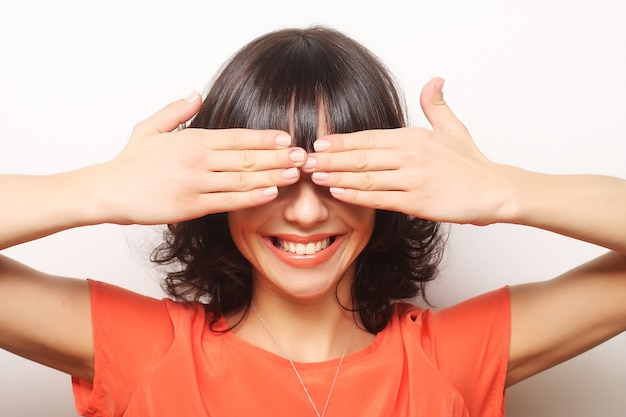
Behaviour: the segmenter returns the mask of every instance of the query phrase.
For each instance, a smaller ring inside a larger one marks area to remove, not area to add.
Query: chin
[[[341,279],[346,277],[346,271],[329,271],[322,268],[316,268],[312,269],[302,269],[298,270],[282,271],[270,275],[266,275],[263,279],[259,273],[259,278],[275,288],[275,290],[290,298],[304,300],[312,300],[330,297],[336,299],[337,286]]]

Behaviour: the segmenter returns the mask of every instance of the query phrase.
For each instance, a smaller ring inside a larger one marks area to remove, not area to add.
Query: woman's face
[[[334,199],[326,189],[312,183],[307,174],[302,174],[300,181],[294,185],[280,189],[276,200],[261,206],[232,212],[228,215],[230,231],[234,242],[240,251],[252,265],[255,291],[261,287],[294,299],[314,299],[325,295],[335,297],[335,285],[345,275],[346,283],[352,283],[356,259],[368,242],[373,230],[375,213],[373,209],[346,204]]]

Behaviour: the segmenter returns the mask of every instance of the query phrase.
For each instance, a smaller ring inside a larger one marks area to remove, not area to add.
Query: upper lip
[[[307,235],[285,234],[280,234],[266,235],[267,238],[278,239],[284,241],[307,244],[305,243],[317,242],[327,238],[330,238],[339,234],[337,233],[317,233],[319,234]]]

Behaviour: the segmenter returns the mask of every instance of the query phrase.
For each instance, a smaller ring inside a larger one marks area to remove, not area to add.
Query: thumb
[[[135,132],[141,135],[146,135],[170,132],[177,128],[179,125],[186,122],[194,116],[199,110],[202,104],[202,100],[200,94],[194,91],[188,95],[185,99],[181,99],[171,103],[153,115],[136,125]]]
[[[430,124],[436,132],[441,132],[456,136],[468,136],[469,133],[465,127],[456,117],[448,106],[443,96],[443,91],[444,79],[436,77],[429,81],[423,88],[420,97],[420,103],[423,111]]]

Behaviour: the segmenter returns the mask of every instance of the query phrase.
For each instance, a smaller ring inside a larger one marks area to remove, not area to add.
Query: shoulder
[[[453,321],[457,319],[473,320],[484,315],[492,315],[502,313],[508,316],[510,308],[510,294],[509,287],[502,288],[476,296],[454,305],[439,309],[425,308],[406,302],[398,302],[393,305],[393,319],[403,323],[422,323],[426,320],[436,320]]]
[[[505,287],[469,299],[455,305],[436,310],[423,308],[407,303],[400,303],[394,304],[394,311],[390,326],[390,331],[395,331],[403,334],[405,342],[412,340],[420,345],[423,350],[437,356],[443,352],[454,351],[454,346],[461,342],[466,345],[484,346],[485,343],[508,346],[510,337],[510,301],[509,288]]]
[[[172,336],[176,328],[183,328],[198,322],[203,326],[206,318],[204,309],[200,303],[187,303],[177,302],[167,298],[159,299],[142,294],[105,282],[89,280],[92,308],[92,320],[95,326],[101,326],[106,329],[113,329],[117,332],[137,332],[155,335],[168,338]]]
[[[92,305],[92,314],[94,349],[94,362],[95,376],[92,384],[74,378],[74,391],[77,408],[83,413],[89,409],[107,410],[115,403],[125,409],[140,386],[159,369],[168,355],[176,359],[174,363],[179,365],[181,357],[193,360],[189,345],[194,342],[193,332],[204,326],[205,314],[202,305],[179,303],[166,298],[160,299],[151,297],[104,282],[89,280]]]
[[[408,304],[401,303],[395,306],[395,314],[390,325],[390,331],[395,328],[395,332],[402,340],[403,349],[407,358],[424,357],[461,395],[466,403],[471,415],[501,415],[510,343],[510,303],[509,288],[505,287],[467,300],[455,305],[438,310],[426,309]]]
[[[96,281],[90,281],[90,287],[92,303],[92,320],[94,347],[96,362],[96,370],[120,366],[115,375],[129,374],[129,379],[139,379],[154,367],[174,345],[187,345],[182,350],[189,350],[189,344],[197,345],[206,327],[206,315],[202,305],[176,302],[167,298],[159,299],[141,294],[107,283]],[[131,371],[128,364],[133,364]]]

